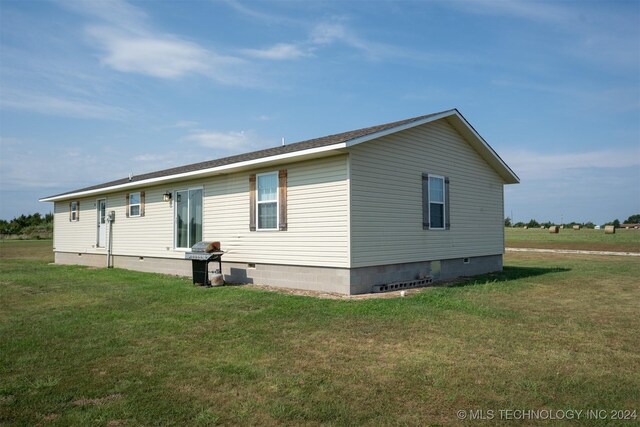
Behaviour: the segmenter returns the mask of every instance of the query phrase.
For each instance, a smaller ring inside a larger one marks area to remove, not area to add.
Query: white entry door
[[[106,199],[101,199],[97,201],[97,247],[105,247],[106,243]]]

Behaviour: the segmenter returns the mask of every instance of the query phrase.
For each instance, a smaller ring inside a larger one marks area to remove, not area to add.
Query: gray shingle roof
[[[405,125],[447,112],[446,111],[411,118],[399,121],[354,130],[275,147],[237,155],[162,170],[133,176],[131,181],[128,177],[50,196],[46,198],[60,197],[64,195],[93,190],[97,190],[123,184],[139,182],[149,179],[163,177],[212,168],[252,160],[321,147],[347,142],[351,140]]]

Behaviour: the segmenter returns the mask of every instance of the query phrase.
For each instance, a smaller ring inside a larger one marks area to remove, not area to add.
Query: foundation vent
[[[427,286],[431,284],[433,280],[431,277],[427,277],[423,278],[409,281],[397,282],[386,284],[374,285],[372,288],[372,292],[377,293],[384,292],[388,292],[400,290]]]

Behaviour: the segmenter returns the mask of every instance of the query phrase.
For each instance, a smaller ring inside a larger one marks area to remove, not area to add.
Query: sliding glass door
[[[176,248],[190,248],[196,243],[202,240],[202,221],[203,189],[189,189],[187,190],[181,190],[176,192],[175,241]]]

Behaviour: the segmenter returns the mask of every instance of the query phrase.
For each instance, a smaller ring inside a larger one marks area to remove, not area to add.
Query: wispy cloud
[[[585,2],[586,7],[581,8],[578,14],[570,2],[548,2],[521,0],[504,1],[488,0],[460,0],[452,2],[444,2],[447,6],[465,12],[480,15],[506,16],[545,26],[562,34],[569,34],[573,37],[564,37],[549,48],[592,63],[599,63],[608,67],[612,65],[636,69],[639,61],[637,35],[637,20],[602,7],[603,3],[593,2]]]
[[[636,147],[635,149],[613,150],[604,150],[570,153],[538,153],[526,150],[514,151],[504,151],[501,155],[514,171],[521,176],[522,180],[538,180],[555,179],[570,171],[614,168],[612,169],[635,167],[640,167],[640,148]]]
[[[179,128],[190,128],[196,126],[197,126],[198,122],[194,121],[186,120],[179,120],[179,121],[175,123],[172,127]]]
[[[311,56],[310,50],[301,45],[288,43],[279,43],[268,48],[262,49],[246,49],[242,50],[243,53],[249,56],[262,59],[279,60],[289,60]]]
[[[145,27],[148,16],[144,11],[122,0],[56,0],[55,2],[62,7],[70,11],[92,18],[106,22],[116,27],[123,28],[133,31],[137,29]]]
[[[51,95],[44,95],[14,90],[4,91],[0,98],[0,107],[2,108],[35,112],[43,114],[85,119],[121,119],[128,113],[125,109],[86,100],[80,99],[60,97]]]
[[[604,89],[582,86],[576,86],[571,82],[540,83],[532,80],[528,81],[520,81],[512,79],[493,79],[490,83],[496,86],[508,87],[528,91],[542,92],[552,95],[556,95],[566,100],[571,100],[572,105],[579,105],[581,109],[586,109],[613,112],[623,112],[634,111],[640,108],[640,87],[636,86],[623,86],[611,87]]]
[[[303,26],[305,23],[287,16],[264,12],[249,7],[236,0],[224,0],[222,1],[238,13],[255,20],[267,23],[280,25],[285,24],[297,26]]]
[[[458,0],[447,4],[460,9],[477,14],[490,15],[504,15],[542,22],[564,23],[576,19],[575,15],[570,13],[563,7],[548,3],[524,1],[522,0],[502,1],[490,0]]]
[[[180,140],[184,142],[194,143],[202,147],[214,149],[227,154],[231,153],[235,153],[248,150],[257,146],[259,142],[252,131],[231,131],[223,132],[207,130],[195,130]]]
[[[64,186],[78,185],[78,180],[89,176],[93,173],[95,179],[97,167],[100,163],[97,155],[89,150],[71,150],[63,148],[44,148],[31,140],[19,139],[20,144],[3,146],[2,155],[0,159],[0,186],[4,189],[49,189]],[[47,155],[42,155],[43,151]]]
[[[101,63],[121,72],[129,72],[143,74],[161,78],[176,78],[192,73],[198,73],[202,74],[210,72],[214,57],[207,51],[194,43],[171,37],[161,37],[151,34],[141,34],[126,32],[113,28],[101,26],[92,26],[87,29],[88,34],[100,45],[104,52],[101,58]]]
[[[174,34],[161,32],[153,28],[146,14],[135,6],[120,0],[101,0],[89,2],[76,0],[60,3],[66,8],[87,17],[89,21],[85,28],[89,41],[95,44],[101,52],[99,58],[102,65],[124,73],[134,73],[164,79],[175,79],[190,75],[202,75],[224,84],[233,85],[252,85],[256,82],[243,70],[244,60],[238,57],[220,54],[194,41],[185,39]]]

